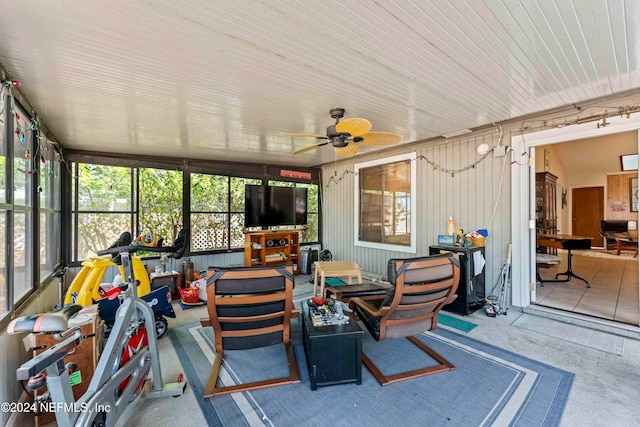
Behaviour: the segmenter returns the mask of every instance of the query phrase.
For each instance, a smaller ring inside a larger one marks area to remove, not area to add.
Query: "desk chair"
[[[377,342],[390,338],[406,338],[437,362],[437,365],[391,375],[384,375],[366,354],[362,352],[362,361],[382,386],[401,381],[456,369],[453,365],[413,335],[437,329],[438,313],[443,306],[455,300],[460,273],[459,254],[448,253],[424,257],[405,259],[392,259],[388,261],[388,279],[392,286],[386,295],[377,299],[367,300],[357,297],[351,298],[349,304]]]

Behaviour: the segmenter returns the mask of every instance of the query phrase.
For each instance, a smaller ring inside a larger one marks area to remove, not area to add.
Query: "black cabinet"
[[[448,311],[453,312],[467,316],[484,305],[485,295],[485,266],[478,263],[478,271],[476,271],[476,261],[484,260],[485,252],[484,246],[468,248],[445,245],[434,245],[429,248],[430,255],[446,252],[453,252],[459,254],[460,264],[460,279],[457,291],[458,296],[456,300],[450,304],[446,305],[443,309]]]
[[[301,317],[305,354],[310,376],[311,390],[316,390],[318,386],[330,385],[355,382],[360,385],[362,381],[361,366],[362,340],[363,331],[352,317],[347,325],[338,325],[313,326],[309,314],[309,309],[305,300],[302,304],[302,317]]]

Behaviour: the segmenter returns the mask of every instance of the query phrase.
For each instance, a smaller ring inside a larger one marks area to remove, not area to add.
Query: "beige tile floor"
[[[572,262],[572,271],[590,282],[591,287],[587,288],[583,281],[573,278],[567,283],[553,283],[545,282],[542,287],[538,284],[536,291],[536,304],[557,309],[578,313],[637,326],[639,325],[639,299],[638,258],[634,258],[632,253],[624,253],[617,257],[613,251],[592,250],[594,251],[574,251]],[[559,251],[558,255],[562,258],[562,262],[553,268],[540,268],[540,274],[543,279],[552,279],[556,273],[567,271],[566,251]]]

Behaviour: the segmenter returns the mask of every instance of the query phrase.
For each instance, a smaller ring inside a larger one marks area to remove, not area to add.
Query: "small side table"
[[[356,384],[362,384],[362,341],[363,331],[351,316],[348,324],[338,325],[313,326],[309,314],[309,308],[306,301],[302,301],[302,315],[300,319],[303,333],[303,342],[309,373],[311,385],[311,390],[317,390],[317,386],[323,386],[356,382]]]
[[[356,277],[358,285],[362,283],[361,269],[355,262],[349,261],[314,261],[315,268],[313,294],[311,295],[323,298],[325,294],[325,279],[328,277],[347,277],[349,286],[352,284],[352,277]],[[318,277],[320,274],[320,286],[319,293],[317,293],[318,287]]]
[[[152,291],[159,288],[163,286],[168,286],[171,294],[172,300],[180,299],[180,294],[179,290],[182,286],[181,281],[181,274],[174,270],[172,271],[166,271],[158,273],[154,272],[150,274],[151,284],[151,289]]]

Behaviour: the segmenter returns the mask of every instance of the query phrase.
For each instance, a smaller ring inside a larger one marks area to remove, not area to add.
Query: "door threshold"
[[[593,317],[577,313],[531,304],[527,307],[522,308],[523,313],[549,318],[566,323],[604,332],[632,339],[640,340],[640,327],[631,325]]]

